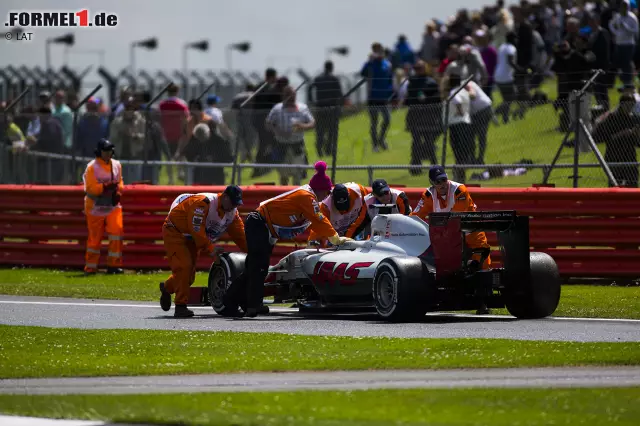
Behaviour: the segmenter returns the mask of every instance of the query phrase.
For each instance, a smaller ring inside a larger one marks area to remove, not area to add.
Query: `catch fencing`
[[[270,104],[265,105],[263,86],[239,99],[232,107],[207,110],[207,105],[192,105],[188,116],[177,117],[148,106],[154,103],[138,101],[131,105],[132,110],[117,116],[101,111],[102,105],[95,111],[82,111],[78,105],[72,113],[74,126],[63,128],[62,141],[40,138],[32,129],[40,117],[24,110],[9,111],[2,116],[3,130],[12,123],[22,131],[22,136],[4,131],[5,147],[0,152],[0,183],[78,184],[86,162],[90,160],[99,137],[109,137],[117,146],[116,157],[124,162],[125,182],[170,185],[192,184],[265,183],[288,185],[306,182],[313,172],[313,163],[320,158],[329,164],[332,179],[337,182],[356,181],[370,184],[375,178],[384,178],[395,185],[426,186],[426,171],[433,163],[443,164],[453,179],[467,184],[494,187],[522,187],[541,184],[559,187],[638,187],[638,162],[636,150],[640,133],[640,103],[622,114],[618,105],[610,113],[596,105],[587,85],[552,102],[541,92],[525,101],[502,97],[494,89],[493,98],[471,99],[469,115],[458,110],[459,98],[455,92],[444,98],[438,96],[414,98],[410,88],[408,95],[392,94],[383,104],[367,105],[350,102],[350,96],[365,90],[368,82],[361,79],[331,100],[334,105],[325,107],[309,106],[315,124],[312,129],[295,130],[291,120],[304,124],[306,116],[289,111],[270,114]],[[186,120],[181,130],[185,143],[177,156],[178,141],[167,139],[169,129],[176,120]],[[311,85],[308,79],[296,87],[296,93],[303,94]],[[196,99],[202,99],[212,85],[205,87]],[[53,118],[68,122],[63,113],[56,113]],[[166,86],[153,98],[160,100]]]
[[[530,216],[530,245],[532,250],[547,252],[557,261],[562,276],[566,278],[591,278],[632,279],[640,277],[640,189],[480,188],[472,188],[471,193],[480,210],[516,210],[518,214]],[[87,229],[83,211],[83,189],[77,186],[36,186],[0,185],[0,265],[12,266],[83,268]],[[168,265],[162,241],[161,227],[172,202],[181,193],[208,192],[221,192],[224,187],[131,185],[126,187],[122,198],[125,234],[124,263],[127,269],[166,269]],[[245,186],[241,212],[243,216],[257,207],[260,202],[291,189],[291,187],[267,186]],[[308,236],[304,234],[292,242],[277,243],[271,259],[272,264],[293,250],[304,247]],[[406,192],[412,207],[416,206],[424,188],[407,188]],[[218,244],[227,251],[238,251],[225,233]],[[201,271],[209,268],[210,259],[201,257],[197,266]],[[491,254],[495,265],[500,265],[501,253],[497,249]],[[489,232],[489,242],[497,248],[497,237]]]

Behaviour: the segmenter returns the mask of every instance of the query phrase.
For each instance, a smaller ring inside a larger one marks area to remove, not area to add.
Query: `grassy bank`
[[[429,425],[525,426],[542,425],[624,425],[635,426],[640,416],[640,388],[621,389],[550,389],[528,390],[521,389],[419,390],[385,390],[342,392],[323,392],[319,391],[276,393],[141,395],[113,396],[0,396],[0,411],[9,414],[78,419],[98,419],[116,422],[193,425],[363,425],[371,426],[392,424]]]
[[[551,366],[614,365],[640,365],[640,346],[636,343],[595,343],[528,341],[499,339],[434,339],[368,338],[287,335],[270,333],[199,332],[142,330],[90,330],[13,326],[0,326],[0,334],[4,337],[0,343],[0,378],[51,377],[134,375],[276,371],[322,370],[413,369]]]

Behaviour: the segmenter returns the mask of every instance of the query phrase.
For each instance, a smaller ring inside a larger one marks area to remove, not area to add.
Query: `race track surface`
[[[264,332],[310,335],[365,336],[377,336],[411,338],[498,338],[530,340],[597,342],[640,342],[640,320],[575,319],[569,318],[550,318],[539,320],[520,320],[505,316],[484,316],[449,314],[428,314],[421,323],[391,324],[382,322],[373,314],[360,314],[302,315],[295,309],[274,307],[269,315],[255,318],[231,319],[218,316],[211,307],[194,307],[196,317],[188,319],[173,319],[173,310],[165,312],[155,303],[32,297],[0,296],[0,324],[92,329],[150,329],[173,330]]]
[[[411,371],[342,371],[320,372],[264,373],[204,375],[129,377],[74,378],[48,379],[22,379],[0,380],[0,394],[58,395],[71,394],[148,394],[171,393],[280,391],[315,390],[344,390],[438,388],[518,388],[621,387],[640,386],[640,367],[621,367],[617,368],[530,368],[498,369],[467,369],[428,371],[421,370]]]

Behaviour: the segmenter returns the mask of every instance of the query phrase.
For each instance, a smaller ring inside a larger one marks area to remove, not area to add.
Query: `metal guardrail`
[[[231,162],[226,163],[204,162],[170,161],[119,160],[123,166],[129,165],[164,166],[175,166],[187,168],[187,182],[193,182],[189,178],[195,168],[236,168],[240,169],[271,168],[305,170],[314,170],[314,165],[258,163],[243,163],[235,164]],[[482,165],[476,164],[451,164],[446,167],[453,169],[475,170],[497,168],[505,169],[514,168],[540,169],[547,170],[551,168],[570,169],[574,167],[574,163],[564,164],[486,164]],[[385,165],[337,165],[335,169],[347,171],[366,170],[369,176],[369,184],[373,183],[373,175],[375,170],[405,170],[410,168],[415,169],[428,170],[432,165],[387,164]],[[37,158],[46,158],[67,161],[73,161],[74,157],[70,155],[31,151],[26,151],[22,153]],[[640,162],[614,162],[608,163],[608,167],[623,166],[640,167]],[[597,163],[581,163],[580,168],[601,168],[603,164]],[[75,157],[76,162],[90,162],[94,157]],[[238,178],[237,184],[242,184]],[[5,150],[11,150],[10,146]],[[240,179],[241,174],[237,173]]]

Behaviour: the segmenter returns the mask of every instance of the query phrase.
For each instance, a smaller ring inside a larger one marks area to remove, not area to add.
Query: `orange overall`
[[[226,231],[242,251],[247,252],[244,225],[236,209],[226,213],[222,209],[218,202],[220,194],[182,194],[173,203],[170,211],[163,225],[163,239],[167,257],[172,273],[170,277],[165,281],[165,290],[170,294],[175,294],[175,305],[186,305],[189,298],[189,289],[195,279],[197,257],[200,251],[212,256],[214,249],[213,242]]]
[[[372,192],[364,196],[364,207],[362,212],[349,228],[345,236],[351,238],[356,236],[368,226],[375,217],[377,213],[373,206],[381,203]],[[395,204],[397,207],[398,213],[408,215],[411,213],[411,209],[408,198],[404,192],[396,189],[391,188],[391,197],[390,204]]]
[[[364,200],[368,192],[364,186],[351,182],[345,184],[349,195],[349,211],[343,212],[336,209],[333,199],[333,193],[320,203],[320,210],[323,215],[328,218],[334,228],[339,236],[345,236],[353,239],[356,222],[363,219],[366,214],[366,209]],[[308,241],[319,240],[323,246],[326,245],[326,238],[321,239],[315,231],[311,229]]]
[[[88,231],[88,236],[85,260],[85,272],[96,272],[98,267],[102,237],[106,229],[109,241],[107,263],[108,267],[116,268],[122,266],[123,228],[122,208],[118,198],[114,198],[114,194],[121,194],[124,188],[121,164],[116,160],[111,159],[109,163],[104,162],[100,157],[89,162],[83,176],[85,196],[84,205],[84,211],[87,219]],[[111,184],[116,184],[115,190],[104,189]]]
[[[428,221],[429,213],[436,212],[455,212],[476,211],[477,207],[473,201],[465,185],[453,181],[449,181],[449,189],[446,197],[438,196],[436,189],[432,187],[426,190],[423,194],[420,201],[411,215],[420,217],[423,221]],[[466,235],[466,242],[469,247],[473,249],[484,248],[490,248],[486,236],[485,232],[473,232]],[[486,267],[491,264],[490,256],[482,267]],[[437,203],[434,203],[434,198],[437,198]],[[479,256],[475,255],[473,256],[479,260]]]

